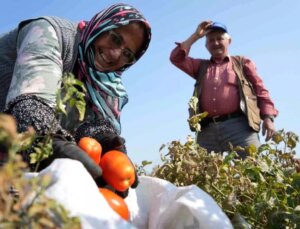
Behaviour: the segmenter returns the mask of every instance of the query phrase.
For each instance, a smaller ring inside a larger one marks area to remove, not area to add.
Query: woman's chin
[[[96,69],[101,72],[109,71],[109,67],[107,66],[104,65],[106,64],[98,63],[96,65]]]

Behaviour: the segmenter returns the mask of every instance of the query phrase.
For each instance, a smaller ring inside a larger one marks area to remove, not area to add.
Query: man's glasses
[[[122,57],[124,62],[127,64],[134,64],[132,63],[136,62],[135,54],[129,49],[127,48],[121,48],[123,41],[120,35],[116,32],[112,30],[109,30],[108,33],[110,39],[113,44],[114,44],[115,48],[117,48],[121,49],[122,53]]]

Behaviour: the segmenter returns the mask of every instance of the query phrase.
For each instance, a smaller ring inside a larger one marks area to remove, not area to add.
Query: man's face
[[[211,32],[206,35],[206,47],[207,49],[215,60],[222,60],[227,56],[228,52],[228,48],[231,42],[230,36],[222,31],[220,31],[216,30]]]

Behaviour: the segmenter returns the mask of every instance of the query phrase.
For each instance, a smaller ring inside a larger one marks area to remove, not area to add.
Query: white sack
[[[193,229],[220,229],[229,229],[233,228],[229,220],[225,214],[213,199],[206,193],[194,185],[182,187],[177,187],[167,181],[156,178],[144,176],[139,177],[140,183],[136,189],[130,189],[129,196],[125,199],[131,212],[131,224],[125,221],[111,209],[99,191],[94,181],[87,171],[79,161],[68,159],[56,159],[50,166],[36,175],[41,176],[46,173],[51,174],[55,182],[46,192],[47,196],[57,200],[67,209],[71,212],[72,216],[79,216],[84,229],[104,228],[107,229],[119,228],[158,229],[182,229],[186,228]],[[36,174],[27,174],[28,179]]]
[[[39,173],[38,176],[48,173],[53,177],[55,183],[44,193],[49,197],[55,199],[71,212],[72,216],[76,216],[80,217],[83,229],[93,229],[100,228],[111,229],[118,228],[123,229],[135,228],[124,220],[116,213],[112,210],[104,198],[100,193],[95,183],[90,175],[84,167],[81,162],[69,159],[56,159],[51,165]]]
[[[185,228],[194,229],[229,229],[233,228],[228,218],[211,196],[196,186],[194,185],[182,187],[178,187],[167,181],[156,178],[144,176],[139,176],[140,183],[134,193],[131,189],[129,195],[126,201],[131,211],[132,221],[134,225],[140,229],[181,229]]]

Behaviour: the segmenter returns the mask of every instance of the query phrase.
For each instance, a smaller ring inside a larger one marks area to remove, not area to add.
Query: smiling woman
[[[138,10],[128,4],[115,4],[98,13],[89,21],[83,21],[76,23],[57,17],[43,17],[22,21],[17,28],[0,37],[0,64],[1,68],[0,77],[1,82],[0,97],[0,111],[10,114],[17,120],[18,131],[22,132],[27,130],[29,126],[33,127],[39,136],[53,136],[53,154],[41,163],[38,169],[42,169],[50,164],[56,158],[68,158],[80,160],[98,184],[104,185],[100,183],[102,172],[98,164],[88,157],[75,143],[85,136],[92,137],[99,141],[103,147],[103,153],[116,148],[121,149],[126,153],[125,140],[120,137],[121,131],[120,115],[123,107],[128,101],[127,93],[122,83],[121,74],[138,60],[147,49],[151,38],[151,29],[146,19]],[[56,102],[56,94],[62,82],[62,76],[66,73],[73,73],[76,79],[81,81],[88,91],[85,95],[86,105],[86,114],[82,121],[79,121],[77,112],[71,107],[67,107],[67,118],[58,119],[55,112]],[[30,155],[34,147],[21,153],[25,161],[30,162]],[[35,147],[42,138],[37,138],[34,143]]]
[[[121,68],[125,65],[130,65],[136,62],[136,54],[142,49],[145,38],[144,28],[142,24],[134,22],[125,26],[118,28],[114,30],[110,30],[97,38],[94,43],[95,59],[95,64],[96,68],[100,71],[115,71]]]

